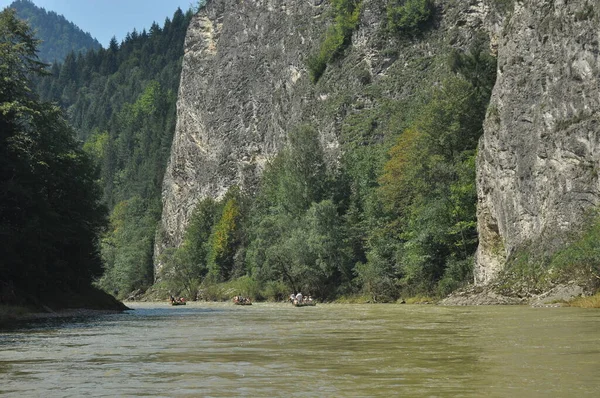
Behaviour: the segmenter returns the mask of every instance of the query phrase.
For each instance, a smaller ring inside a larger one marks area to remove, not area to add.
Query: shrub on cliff
[[[335,21],[326,32],[324,39],[316,53],[308,57],[307,64],[312,81],[317,82],[324,72],[328,64],[341,54],[345,47],[349,45],[353,31],[357,28],[359,20],[361,0],[331,0],[333,10],[335,17]]]
[[[430,19],[433,13],[433,2],[430,0],[392,0],[388,2],[387,10],[388,26],[390,30],[407,34],[413,34],[419,31]]]

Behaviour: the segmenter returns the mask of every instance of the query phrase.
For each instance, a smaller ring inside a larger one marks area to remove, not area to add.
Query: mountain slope
[[[124,294],[152,284],[152,254],[157,220],[160,216],[160,191],[175,125],[175,104],[183,53],[183,40],[193,12],[176,9],[171,20],[167,18],[163,26],[154,23],[148,32],[132,32],[119,44],[113,39],[107,49],[92,50],[81,56],[68,55],[63,63],[53,64],[50,75],[36,81],[36,90],[44,100],[56,102],[65,109],[69,120],[86,149],[97,159],[101,174],[100,183],[104,193],[104,201],[112,212],[110,229],[104,238],[103,253],[105,273],[102,286],[111,293],[118,291]]]
[[[27,21],[28,25],[36,32],[36,37],[42,41],[39,47],[38,55],[41,61],[49,63],[63,61],[67,55],[73,51],[77,53],[101,48],[101,44],[94,38],[90,34],[85,32],[64,17],[52,11],[47,11],[43,8],[37,7],[31,0],[15,0],[9,7],[15,9],[19,18]]]

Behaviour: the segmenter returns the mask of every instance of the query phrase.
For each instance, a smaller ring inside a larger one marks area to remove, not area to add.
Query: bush
[[[433,14],[433,4],[431,0],[390,0],[387,7],[388,26],[392,31],[404,33],[415,34],[428,22]]]
[[[550,269],[561,278],[562,275],[567,279],[578,277],[588,278],[595,283],[596,287],[600,286],[600,247],[597,245],[600,240],[600,215],[594,214],[577,238],[553,255],[550,264]]]
[[[227,284],[230,288],[234,290],[234,295],[239,295],[253,299],[261,298],[260,284],[256,280],[251,277],[246,275],[234,280]]]
[[[317,53],[319,54],[312,55],[308,57],[307,62],[307,66],[309,71],[310,77],[312,82],[315,83],[319,80],[325,71],[328,61],[329,60],[327,56],[323,56],[322,52]]]
[[[578,297],[568,302],[568,305],[572,307],[589,308],[600,308],[600,293],[596,293],[594,296],[584,297]]]
[[[249,276],[243,276],[237,279],[222,283],[216,283],[208,278],[206,278],[200,286],[199,293],[199,299],[207,301],[230,301],[234,296],[239,295],[253,299],[258,299],[262,298],[259,282]]]
[[[537,246],[530,242],[516,250],[513,256],[509,258],[505,267],[498,276],[499,287],[502,294],[509,296],[517,294],[524,295],[538,294],[548,289],[549,285],[548,260],[544,255],[540,253]]]
[[[268,281],[265,286],[262,292],[263,297],[270,301],[285,301],[288,297],[289,293],[291,290],[284,282],[280,281]]]
[[[398,297],[398,290],[395,283],[395,278],[388,263],[376,253],[372,252],[368,254],[368,261],[365,263],[357,263],[355,270],[357,276],[357,280],[363,288],[363,294],[370,296],[372,302],[388,302],[395,301]]]
[[[324,73],[328,63],[340,55],[344,48],[348,47],[353,32],[358,25],[360,9],[360,0],[331,0],[335,15],[335,23],[326,32],[325,37],[316,54],[309,56],[307,60],[307,64],[312,82],[316,83]]]
[[[227,301],[235,295],[234,290],[229,288],[225,284],[219,283],[211,283],[206,278],[200,287],[199,292],[199,299],[207,301]]]
[[[443,278],[438,282],[437,291],[438,295],[441,297],[447,296],[455,290],[463,286],[473,278],[473,266],[475,261],[473,256],[470,256],[462,260],[451,260],[449,261],[445,270]]]
[[[503,293],[508,295],[516,293],[527,294],[538,294],[559,283],[575,283],[585,284],[586,288],[593,291],[600,288],[600,249],[597,244],[600,239],[600,215],[593,210],[587,216],[580,229],[572,231],[568,237],[557,235],[553,237],[554,242],[564,241],[558,249],[552,246],[531,242],[518,249],[508,262],[498,279]],[[546,238],[547,243],[553,239]]]

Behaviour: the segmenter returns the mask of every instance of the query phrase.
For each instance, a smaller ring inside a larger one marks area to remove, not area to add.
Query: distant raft
[[[172,306],[185,305],[186,305],[186,302],[184,298],[183,297],[177,298],[170,296],[169,301]]]
[[[252,305],[252,303],[250,299],[245,297],[239,296],[235,296],[232,300],[235,305]]]
[[[292,304],[296,307],[312,306],[316,306],[316,302],[312,301],[310,302],[297,302],[297,301]]]

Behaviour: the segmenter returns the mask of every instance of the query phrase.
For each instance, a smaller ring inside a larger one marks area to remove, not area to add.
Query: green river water
[[[251,306],[235,306],[231,304],[190,303],[186,306],[172,307],[164,303],[130,304],[134,310],[125,313],[90,317],[39,320],[20,324],[8,330],[0,330],[0,395],[20,397],[149,396],[178,397],[581,397],[600,397],[600,311],[569,308],[490,307],[455,307],[396,305],[348,305],[328,304],[299,308],[283,304],[256,303]]]

